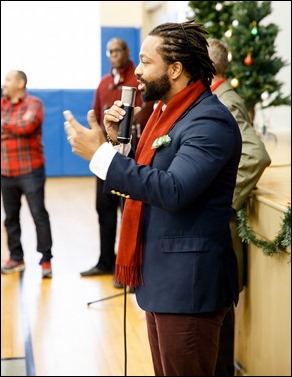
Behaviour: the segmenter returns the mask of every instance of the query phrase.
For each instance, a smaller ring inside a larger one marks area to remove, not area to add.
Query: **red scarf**
[[[115,281],[123,283],[124,286],[136,287],[143,281],[141,272],[142,260],[142,236],[143,202],[130,199],[126,199],[125,205],[123,211],[121,228],[115,272]],[[150,165],[156,151],[156,149],[151,149],[153,142],[158,138],[166,134],[173,125],[180,117],[197,99],[206,89],[202,81],[198,81],[188,86],[174,96],[161,114],[163,103],[160,101],[158,105],[150,117],[141,136],[136,152],[135,159],[139,165]]]
[[[227,78],[222,78],[220,79],[215,83],[211,86],[211,91],[214,92],[221,84],[227,80]]]

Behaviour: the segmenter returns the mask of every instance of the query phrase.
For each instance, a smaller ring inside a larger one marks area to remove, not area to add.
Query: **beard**
[[[146,91],[142,92],[142,97],[145,102],[161,100],[169,91],[171,87],[171,85],[168,77],[166,73],[159,78],[154,81],[148,82],[145,80],[141,79],[139,80],[145,84],[145,90]]]

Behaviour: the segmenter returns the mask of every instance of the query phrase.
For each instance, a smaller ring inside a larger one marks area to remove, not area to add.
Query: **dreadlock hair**
[[[169,22],[161,24],[154,28],[148,35],[151,36],[158,36],[163,40],[159,48],[159,52],[166,63],[170,64],[176,61],[181,62],[185,70],[189,73],[190,77],[189,84],[198,80],[201,79],[206,86],[210,86],[213,78],[216,73],[213,63],[209,56],[207,47],[208,43],[205,36],[209,33],[204,29],[202,24],[197,24],[193,20],[180,23],[173,23]]]

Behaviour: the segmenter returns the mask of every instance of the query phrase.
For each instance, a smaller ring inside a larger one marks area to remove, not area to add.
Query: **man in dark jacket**
[[[233,212],[232,199],[241,152],[241,137],[238,125],[230,112],[209,89],[215,70],[208,53],[205,30],[193,21],[181,23],[165,23],[154,28],[145,39],[140,49],[140,62],[135,71],[144,100],[159,101],[142,134],[134,159],[126,155],[129,150],[128,144],[115,147],[107,142],[91,110],[87,115],[91,129],[81,126],[69,111],[63,112],[66,120],[65,127],[73,152],[90,161],[90,170],[104,180],[104,191],[126,199],[122,220],[115,274],[116,281],[134,288],[138,304],[146,313],[146,320],[155,376],[213,376],[215,368],[220,329],[225,314],[238,300],[238,280],[236,256],[233,250],[229,223]],[[118,121],[125,115],[121,101],[115,101],[112,107],[105,112],[104,123],[107,132],[113,141],[117,140]]]

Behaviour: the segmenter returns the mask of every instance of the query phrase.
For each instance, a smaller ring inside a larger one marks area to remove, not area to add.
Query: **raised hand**
[[[87,119],[90,129],[80,124],[74,117],[71,111],[67,110],[63,112],[63,114],[66,120],[64,124],[65,131],[67,135],[67,141],[71,144],[72,148],[72,152],[81,157],[89,161],[91,160],[93,156],[96,151],[106,140],[102,130],[99,125],[97,121],[93,110],[89,110],[87,114]]]

